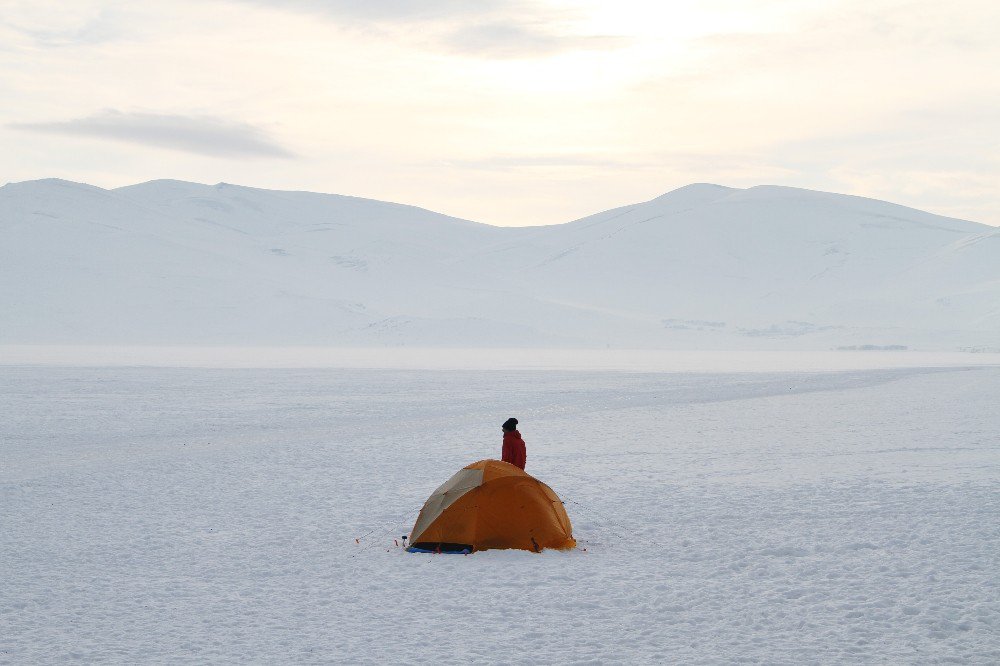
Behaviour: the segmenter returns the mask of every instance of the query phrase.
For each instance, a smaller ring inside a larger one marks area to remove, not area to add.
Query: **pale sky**
[[[0,2],[0,183],[56,176],[109,188],[160,178],[337,193],[413,204],[460,217],[498,225],[552,224],[653,197],[694,181],[738,187],[780,184],[873,197],[953,216],[1000,226],[1000,4],[994,0],[761,0],[524,2],[516,0],[17,0]]]

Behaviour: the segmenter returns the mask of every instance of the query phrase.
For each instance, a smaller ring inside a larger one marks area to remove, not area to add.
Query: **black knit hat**
[[[502,424],[502,428],[506,431],[512,431],[516,429],[518,423],[517,419],[512,417],[508,419]]]

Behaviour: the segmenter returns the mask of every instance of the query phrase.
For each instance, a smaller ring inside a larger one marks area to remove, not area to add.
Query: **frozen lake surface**
[[[0,663],[278,663],[493,662],[536,663],[1000,663],[1000,367],[910,367],[714,373],[563,369],[219,368],[7,366],[0,375]],[[430,492],[466,463],[499,455],[501,421],[517,416],[528,447],[528,468],[564,498],[581,548],[571,552],[483,552],[465,556],[408,555],[395,547]]]

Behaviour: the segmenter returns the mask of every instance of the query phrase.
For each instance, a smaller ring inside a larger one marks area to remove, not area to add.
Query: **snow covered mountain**
[[[847,346],[902,346],[927,349],[1000,346],[1000,229],[863,198],[769,185],[744,190],[693,184],[644,203],[619,208],[565,224],[528,228],[499,228],[458,219],[414,207],[342,196],[162,180],[111,190],[53,179],[6,185],[0,189],[0,344],[151,344],[503,346],[613,346],[617,347],[823,349]]]

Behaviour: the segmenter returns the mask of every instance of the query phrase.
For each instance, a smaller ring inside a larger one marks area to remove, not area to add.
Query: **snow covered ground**
[[[999,663],[1000,655],[1000,367],[889,368],[823,372],[663,372],[337,368],[251,369],[6,366],[0,373],[0,663],[330,663],[510,662],[515,663]],[[425,497],[461,466],[499,453],[500,422],[517,415],[528,446],[528,471],[548,482],[566,501],[581,548],[572,552],[484,552],[466,556],[405,555],[392,541],[408,531]]]
[[[927,351],[1000,350],[1000,229],[864,198],[765,185],[742,190],[707,184],[688,185],[659,197],[562,224],[519,228],[493,227],[408,206],[341,196],[162,180],[113,190],[52,179],[0,186],[0,344],[185,345],[273,345],[598,348],[749,350],[911,349]]]

